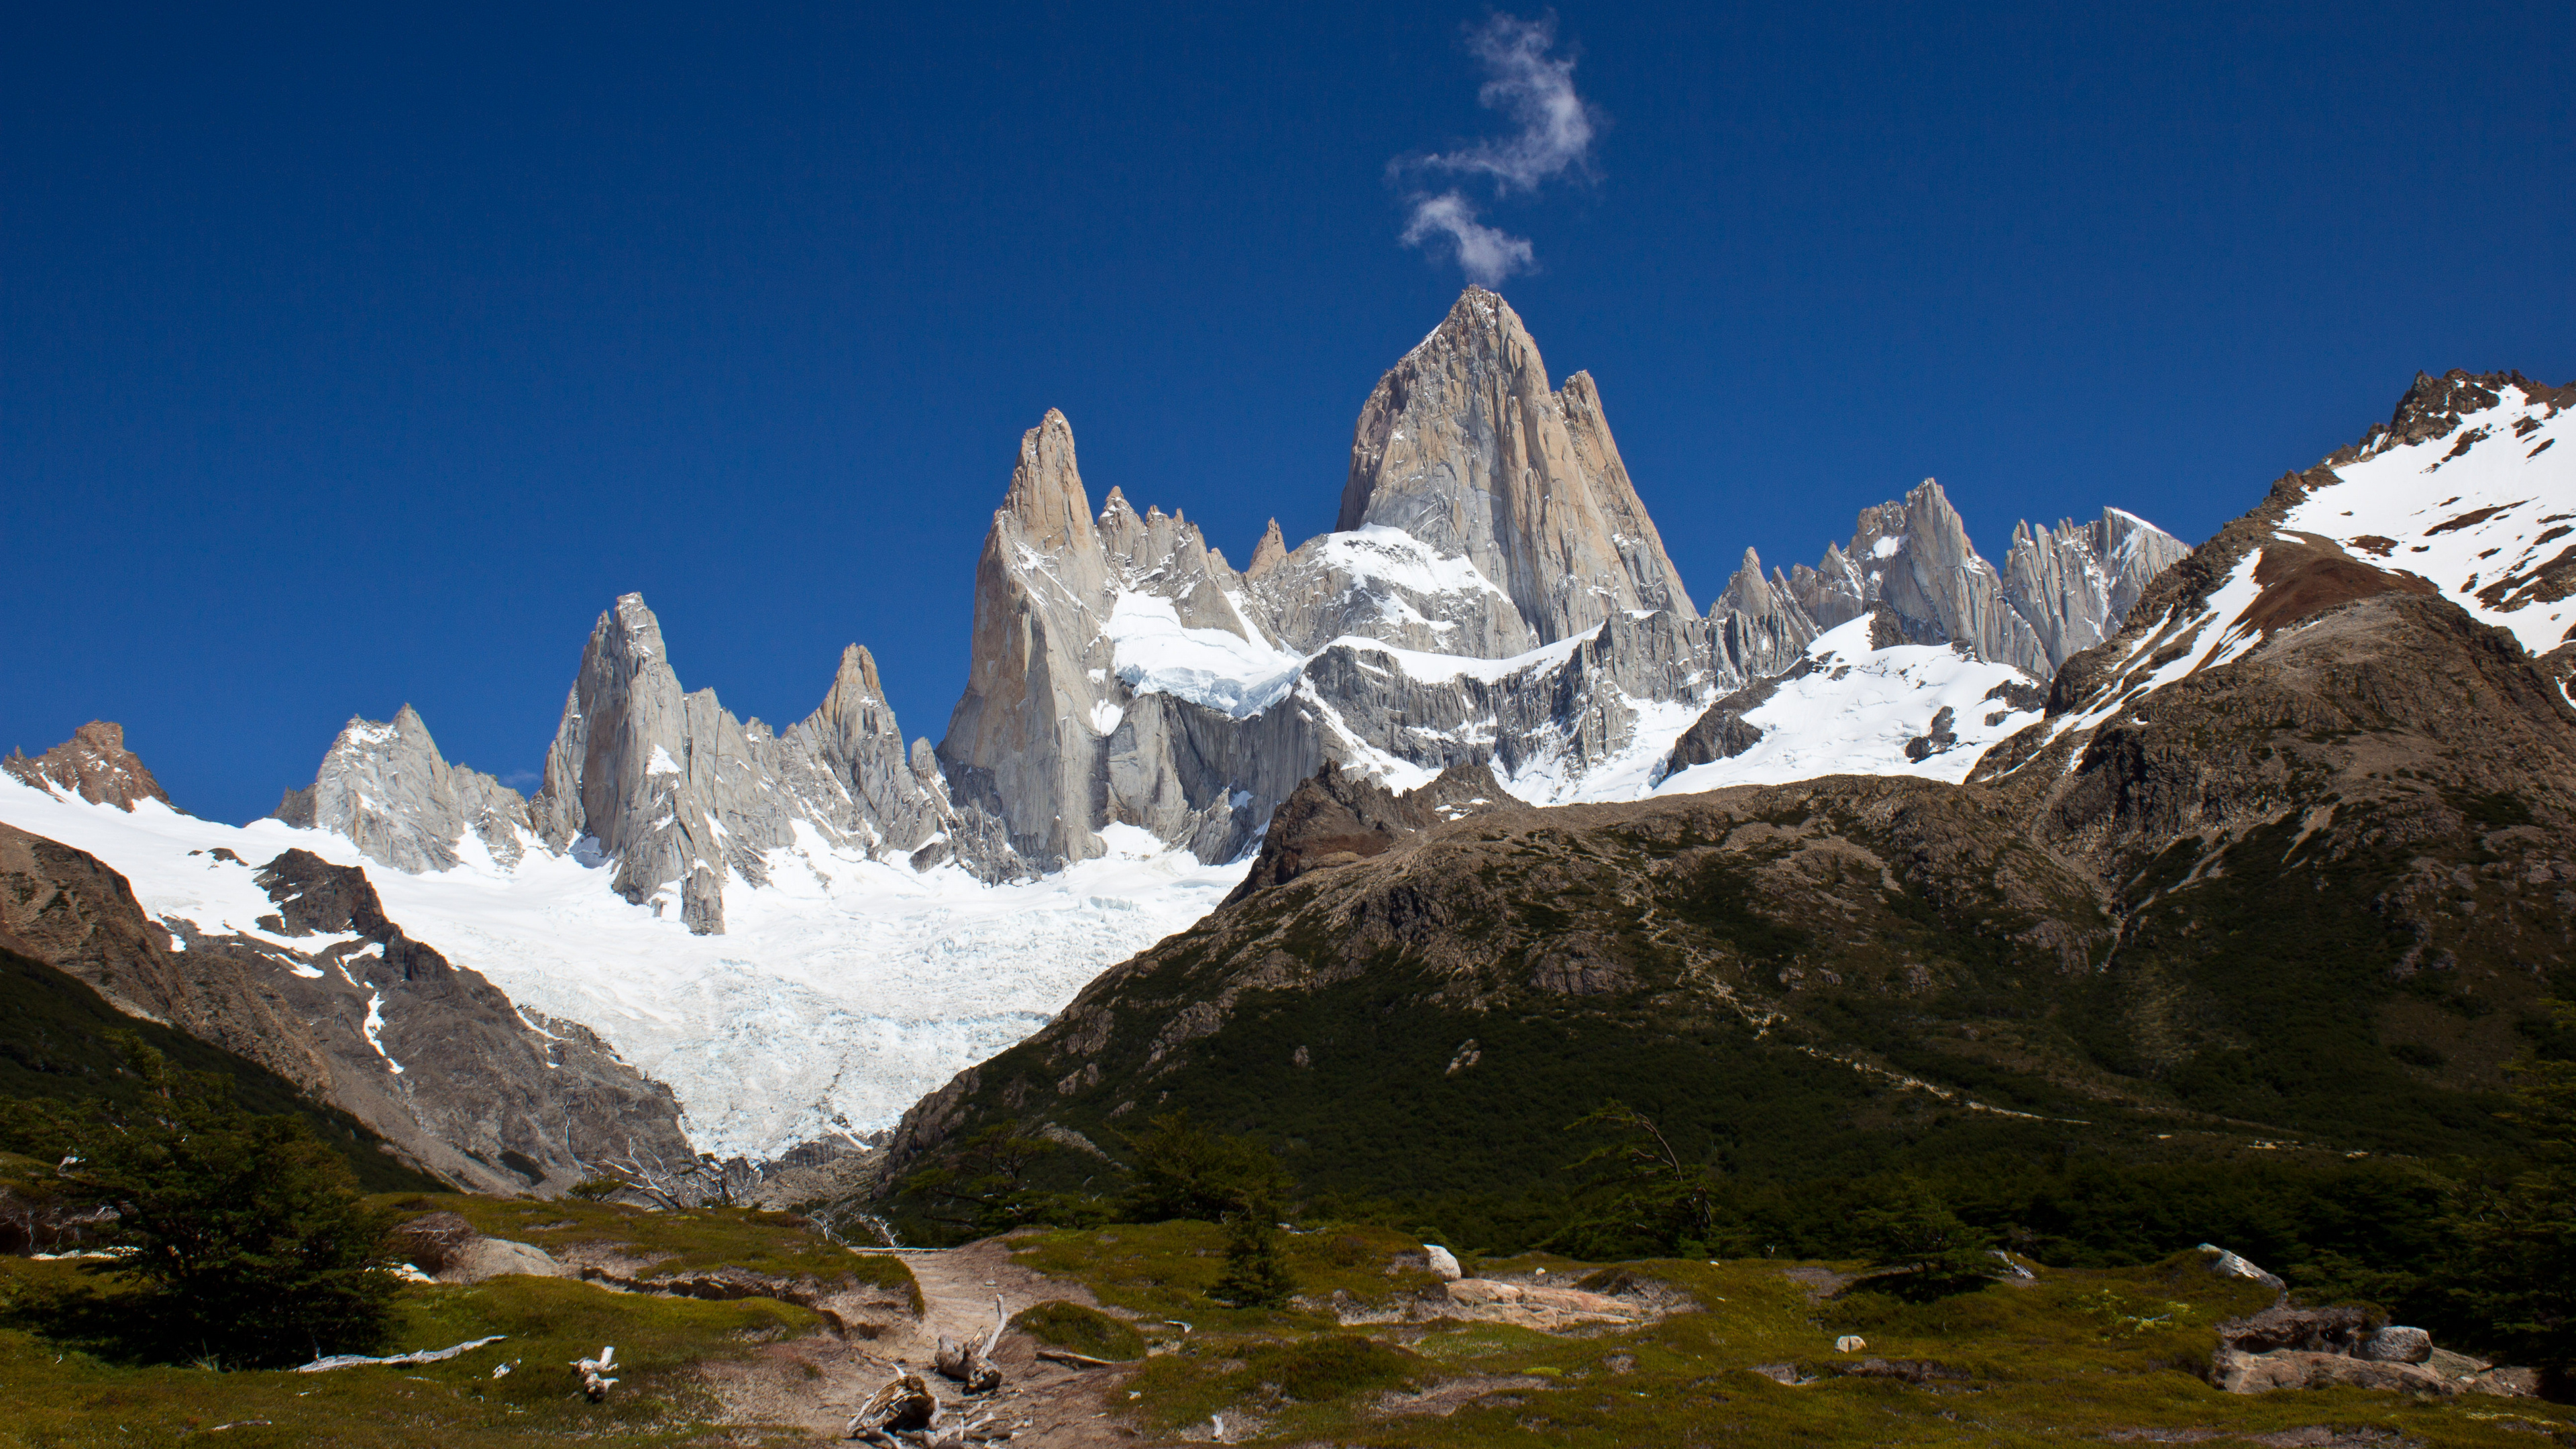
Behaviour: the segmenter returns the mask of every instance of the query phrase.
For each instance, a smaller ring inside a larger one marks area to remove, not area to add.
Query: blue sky
[[[1482,105],[1476,6],[952,7],[32,7],[12,14],[0,60],[0,484],[8,506],[0,744],[42,749],[93,716],[119,720],[184,809],[241,820],[305,781],[342,720],[419,705],[448,756],[504,775],[538,769],[592,619],[618,592],[640,588],[661,617],[684,682],[782,725],[817,704],[844,642],[874,649],[908,732],[938,738],[965,674],[974,557],[1022,432],[1050,405],[1072,418],[1091,490],[1183,509],[1239,562],[1273,514],[1293,542],[1331,526],[1356,411],[1380,372],[1439,320],[1463,279],[1456,257],[1400,242],[1418,198],[1456,186],[1484,224],[1527,243],[1534,268],[1502,282],[1559,375],[1591,369],[1639,488],[1703,606],[1748,544],[1776,563],[1812,559],[1865,508],[1936,474],[1998,558],[2014,521],[2128,506],[2195,540],[2387,411],[2416,368],[2517,368],[2556,383],[2576,377],[2575,33],[2563,6],[2233,5],[1560,6],[1553,40],[1593,134],[1569,163],[1530,178],[1390,162],[1504,144],[1518,122]]]

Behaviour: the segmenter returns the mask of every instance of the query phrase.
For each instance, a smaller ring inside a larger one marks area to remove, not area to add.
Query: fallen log
[[[871,1394],[849,1421],[847,1437],[887,1446],[896,1445],[895,1435],[934,1430],[938,1425],[941,1406],[918,1374],[902,1373]]]
[[[605,1346],[597,1358],[586,1358],[571,1362],[571,1366],[581,1378],[583,1391],[591,1403],[603,1402],[608,1389],[618,1383],[618,1379],[606,1376],[614,1366],[614,1345]]]
[[[934,1367],[942,1375],[960,1383],[968,1394],[984,1393],[998,1388],[1004,1380],[1001,1371],[990,1360],[1008,1324],[1002,1295],[995,1296],[996,1324],[980,1345],[973,1342],[958,1343],[941,1336],[934,1359]]]
[[[1102,1359],[1066,1350],[1047,1348],[1035,1350],[1036,1357],[1078,1368],[1101,1368],[1119,1366],[1117,1361]]]
[[[294,1368],[295,1372],[311,1373],[356,1366],[375,1365],[395,1366],[421,1364],[442,1361],[502,1340],[507,1335],[493,1335],[441,1349],[416,1351],[379,1357],[359,1355],[337,1355],[320,1358]]]

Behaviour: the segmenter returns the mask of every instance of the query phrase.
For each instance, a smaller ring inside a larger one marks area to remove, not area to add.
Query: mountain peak
[[[1569,638],[1620,609],[1696,613],[1625,470],[1590,377],[1577,372],[1560,392],[1550,387],[1543,357],[1517,314],[1496,293],[1467,287],[1438,328],[1382,376],[1358,418],[1336,532],[1379,526],[1402,531],[1444,558],[1464,558],[1516,605],[1518,629],[1504,631],[1512,649]]]
[[[1096,537],[1091,509],[1078,470],[1074,437],[1068,420],[1060,410],[1049,407],[1040,424],[1024,433],[1002,510],[1018,519],[1024,538],[1049,553],[1071,544],[1091,545]]]
[[[34,788],[51,793],[64,789],[93,804],[110,804],[130,813],[141,799],[155,799],[168,806],[170,801],[151,773],[125,745],[122,726],[114,722],[92,721],[77,728],[71,738],[32,758],[16,751],[0,762],[0,769]]]
[[[1269,520],[1264,534],[1255,547],[1244,573],[1246,578],[1257,578],[1266,574],[1279,565],[1287,556],[1284,539],[1276,517]]]

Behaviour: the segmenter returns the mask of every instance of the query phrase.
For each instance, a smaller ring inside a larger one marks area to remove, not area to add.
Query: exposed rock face
[[[1130,626],[1158,639],[1222,636],[1211,648],[1235,662],[1273,652],[1233,600],[1241,583],[1193,525],[1155,509],[1140,518],[1114,488],[1095,525],[1067,420],[1052,409],[1023,439],[1003,507],[996,512],[978,566],[970,676],[938,753],[959,797],[1004,821],[1014,848],[1045,868],[1101,853],[1095,829],[1126,809],[1142,811],[1170,830],[1219,806],[1231,792],[1196,790],[1164,768],[1127,769],[1117,803],[1107,788],[1111,752],[1165,763],[1169,728],[1113,746],[1129,699],[1152,665],[1139,664],[1123,679],[1111,629]],[[1238,707],[1270,700],[1222,699]],[[1279,660],[1281,675],[1293,671],[1294,660]]]
[[[459,863],[458,849],[470,831],[502,866],[515,865],[533,839],[527,801],[489,775],[445,762],[420,715],[406,703],[389,724],[352,718],[328,750],[311,787],[288,791],[273,817],[294,825],[329,830],[346,837],[371,859],[410,873],[445,871]]]
[[[2377,1329],[2354,1350],[2357,1356],[2375,1361],[2420,1364],[2429,1362],[2434,1348],[2430,1334],[2422,1328],[2399,1325],[2389,1325]]]
[[[1758,554],[1748,547],[1740,567],[1711,608],[1709,618],[1722,662],[1731,668],[1732,677],[1751,682],[1777,676],[1798,665],[1805,649],[1822,631],[1799,602],[1786,576],[1775,571],[1771,580],[1764,579]]]
[[[939,841],[951,847],[940,855],[983,871],[1007,875],[1015,863],[994,858],[975,823],[958,823],[942,781],[915,751],[909,758],[871,656],[856,644],[845,650],[831,687],[815,713],[783,734],[725,712],[711,689],[685,693],[667,656],[659,624],[640,596],[629,594],[598,619],[548,757],[543,785],[526,812],[536,835],[551,851],[569,851],[585,840],[614,866],[613,886],[630,900],[672,910],[701,934],[722,931],[722,894],[729,879],[759,887],[768,880],[767,853],[793,843],[798,820],[812,825],[827,841],[881,855],[912,857]]]
[[[1830,546],[1819,568],[1796,567],[1788,576],[1787,590],[1819,628],[1830,629],[1878,606],[1891,610],[1917,642],[1957,642],[1979,658],[2011,665],[2043,680],[2068,658],[2115,632],[2149,582],[2188,553],[2187,545],[2131,514],[2112,508],[2086,526],[2063,520],[2056,530],[2018,524],[2012,549],[2000,573],[1976,552],[1960,518],[1935,480],[1927,479],[1903,500],[1862,511],[1849,547]]]
[[[1398,796],[1373,779],[1344,771],[1328,761],[1317,774],[1304,781],[1274,814],[1253,867],[1228,902],[1293,879],[1311,869],[1353,862],[1380,854],[1397,841],[1439,823],[1495,807],[1507,800],[1483,764],[1453,764],[1430,784]]]
[[[2210,1379],[2212,1386],[2228,1393],[2257,1394],[2279,1389],[2350,1387],[2449,1397],[2461,1392],[2460,1386],[2416,1364],[2376,1362],[2333,1353],[2292,1350],[2253,1353],[2222,1347],[2213,1356]]]
[[[112,722],[94,721],[79,727],[70,739],[31,759],[15,749],[0,765],[0,769],[34,788],[53,793],[69,793],[93,804],[110,804],[130,812],[139,800],[150,799],[169,805],[168,797],[142,762],[125,747],[122,726]]]
[[[0,928],[128,1013],[157,1019],[255,1062],[367,1124],[419,1165],[475,1191],[561,1190],[614,1162],[685,1168],[696,1161],[677,1125],[678,1106],[666,1089],[641,1077],[587,1030],[567,1023],[530,1022],[477,973],[458,969],[389,920],[364,873],[293,849],[260,866],[210,857],[207,870],[248,872],[278,909],[252,933],[216,935],[147,919],[124,878],[85,852],[0,824]]]
[[[1462,559],[1497,588],[1484,622],[1441,651],[1503,657],[1571,637],[1617,610],[1696,612],[1619,458],[1590,375],[1578,371],[1559,393],[1549,388],[1544,362],[1516,312],[1490,291],[1470,286],[1440,326],[1381,379],[1359,416],[1336,532],[1351,533],[1374,527],[1400,531],[1444,558]]]
[[[1779,672],[1718,699],[1677,741],[1664,763],[1664,774],[1743,754],[1760,741],[1763,731],[1744,717],[1770,700],[1783,681],[1804,677],[1808,662],[1801,658],[1795,668]]]
[[[2107,507],[2100,518],[2082,526],[2063,519],[2054,532],[2044,525],[2018,524],[2002,573],[2003,595],[2034,635],[2048,668],[2028,671],[2044,678],[2071,656],[2115,634],[2149,583],[2189,552],[2188,545],[2134,515]]]

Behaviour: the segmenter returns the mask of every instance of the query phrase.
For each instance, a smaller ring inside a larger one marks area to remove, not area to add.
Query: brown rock
[[[48,792],[67,791],[92,804],[111,804],[130,813],[138,801],[149,798],[168,805],[169,799],[142,761],[125,748],[122,726],[113,722],[94,721],[77,728],[72,738],[33,758],[16,751],[0,762],[0,769],[25,783]]]
[[[2252,1354],[2222,1346],[2213,1357],[2211,1383],[2226,1393],[2255,1394],[2281,1389],[2347,1387],[2404,1392],[2446,1397],[2460,1393],[2461,1387],[2420,1365],[2376,1362],[2333,1353],[2284,1349]]]

